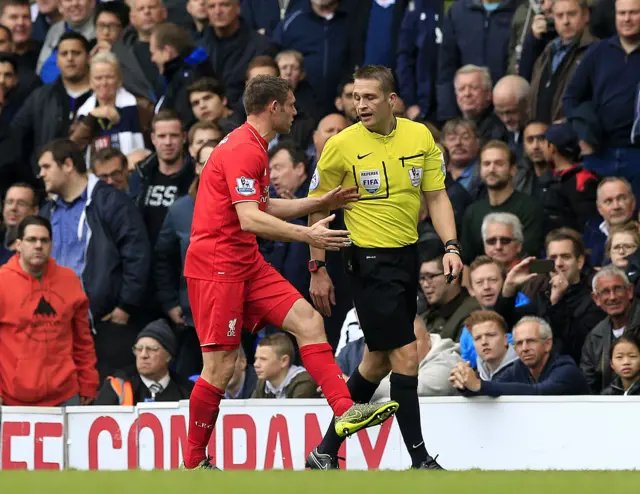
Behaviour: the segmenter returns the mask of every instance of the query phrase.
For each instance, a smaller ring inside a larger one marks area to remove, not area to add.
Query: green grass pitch
[[[482,472],[478,471],[452,472],[407,471],[403,472],[381,471],[359,472],[302,472],[280,471],[254,472],[225,472],[203,471],[195,472],[163,471],[91,472],[68,471],[62,472],[0,472],[0,491],[9,494],[25,494],[36,493],[57,494],[90,493],[101,494],[222,493],[227,494],[233,492],[253,494],[265,493],[292,494],[384,493],[414,494],[421,493],[438,494],[442,493],[505,494],[551,494],[555,493],[608,494],[637,492],[640,484],[640,472]]]

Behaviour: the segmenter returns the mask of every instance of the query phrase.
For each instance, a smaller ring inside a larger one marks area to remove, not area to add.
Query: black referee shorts
[[[360,324],[365,337],[365,341],[370,351],[387,351],[402,347],[416,340],[413,325],[417,309],[417,290],[419,278],[418,254],[416,244],[399,248],[361,248],[353,246],[349,249],[352,269],[349,274],[354,302]]]

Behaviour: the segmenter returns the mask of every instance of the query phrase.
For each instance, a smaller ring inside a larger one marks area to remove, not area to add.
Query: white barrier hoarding
[[[640,433],[632,428],[619,435],[605,425],[612,419],[619,423],[635,423],[640,411],[640,397],[517,397],[471,400],[456,398],[420,399],[425,441],[430,451],[440,455],[439,461],[447,469],[481,468],[490,470],[541,469],[579,470],[583,469],[616,470],[640,468],[640,461],[635,446],[640,440]],[[0,426],[0,469],[58,469],[69,467],[82,470],[173,469],[179,466],[186,443],[188,402],[162,404],[142,404],[137,407],[70,407],[66,409],[3,407]],[[321,400],[252,400],[248,401],[224,401],[215,431],[209,446],[209,453],[221,469],[303,469],[306,455],[319,441],[331,418],[330,408]],[[382,426],[362,432],[347,441],[340,454],[346,458],[340,467],[350,469],[405,469],[410,463],[396,421],[392,419]],[[604,428],[601,434],[593,434],[595,426]]]

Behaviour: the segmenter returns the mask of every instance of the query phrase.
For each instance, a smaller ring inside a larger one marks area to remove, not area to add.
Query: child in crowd
[[[604,389],[601,394],[606,395],[640,395],[640,341],[635,334],[625,333],[612,345],[611,360],[611,366],[616,375],[611,385]]]

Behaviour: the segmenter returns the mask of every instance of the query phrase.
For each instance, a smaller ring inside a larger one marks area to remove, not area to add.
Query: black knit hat
[[[136,339],[136,344],[142,337],[149,337],[155,339],[161,346],[165,348],[170,355],[174,358],[177,348],[177,342],[174,334],[168,323],[163,319],[158,319],[148,324],[138,335]]]

